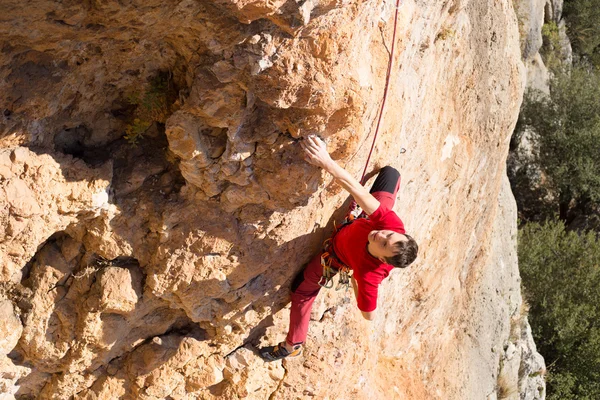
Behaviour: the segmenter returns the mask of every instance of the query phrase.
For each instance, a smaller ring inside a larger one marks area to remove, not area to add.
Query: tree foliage
[[[170,76],[164,73],[160,73],[152,79],[144,92],[134,92],[128,95],[127,99],[128,103],[134,106],[134,111],[130,123],[126,126],[124,138],[132,145],[136,145],[151,125],[156,122],[162,124],[166,123],[167,118],[177,109],[175,104],[177,93],[170,80]]]
[[[600,67],[600,0],[565,0],[564,5],[564,15],[568,29],[568,35],[572,42],[575,53],[585,58],[598,67]]]
[[[548,383],[548,400],[600,400],[600,306],[600,241],[595,233],[578,234],[574,232],[567,232],[562,222],[551,221],[543,224],[528,223],[520,230],[518,247],[520,270],[526,295],[530,305],[530,318],[533,334],[539,350],[549,366]]]
[[[588,65],[580,64],[569,70],[558,71],[550,81],[550,97],[537,92],[527,92],[519,119],[518,131],[522,132],[526,129],[532,129],[536,134],[538,150],[531,161],[540,168],[544,176],[542,185],[547,193],[551,193],[557,203],[561,218],[568,219],[568,212],[574,209],[580,210],[591,206],[595,209],[600,203],[600,100],[600,73]]]
[[[520,216],[527,222],[520,229],[518,246],[520,270],[526,298],[530,304],[529,316],[535,341],[548,366],[547,385],[548,400],[600,400],[600,241],[596,232],[577,232],[575,227],[584,225],[598,228],[600,205],[600,92],[600,0],[564,0],[564,14],[568,35],[573,45],[574,66],[566,65],[559,26],[550,20],[542,29],[544,44],[541,51],[546,65],[550,69],[549,95],[538,92],[526,92],[513,143],[532,144],[531,151],[517,152],[511,182],[519,207]],[[521,141],[521,135],[526,133],[529,141]]]
[[[560,67],[565,63],[564,56],[562,53],[562,47],[559,27],[555,21],[549,21],[542,26],[542,32],[543,44],[540,49],[540,53],[543,59],[545,65],[549,70],[553,71]]]

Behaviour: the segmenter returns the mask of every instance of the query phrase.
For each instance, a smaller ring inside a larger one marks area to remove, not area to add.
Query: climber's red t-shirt
[[[369,312],[375,310],[377,306],[378,286],[394,267],[381,261],[369,254],[367,250],[368,234],[373,230],[391,230],[401,234],[405,233],[404,225],[396,213],[382,205],[367,218],[359,218],[349,225],[341,229],[334,238],[333,245],[335,254],[348,266],[353,270],[353,275],[358,285],[357,303],[360,310],[364,312]]]

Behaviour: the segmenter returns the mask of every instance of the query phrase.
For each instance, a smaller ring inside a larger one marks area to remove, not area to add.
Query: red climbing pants
[[[318,283],[321,279],[323,272],[323,268],[321,264],[321,256],[322,252],[319,252],[297,276],[292,285],[292,302],[290,314],[290,324],[288,334],[286,338],[287,343],[291,345],[304,343],[306,339],[312,306],[318,294],[321,287]],[[393,167],[385,166],[379,173],[370,191],[373,196],[378,199],[380,203],[392,210],[393,208],[400,185],[400,174]]]

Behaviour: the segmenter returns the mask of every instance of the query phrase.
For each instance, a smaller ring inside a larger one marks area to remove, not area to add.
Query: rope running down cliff
[[[390,52],[390,57],[387,71],[386,80],[383,97],[376,128],[371,148],[369,152],[368,156],[362,175],[360,182],[363,186],[365,183],[365,176],[369,163],[375,144],[379,130],[387,97],[393,61],[394,53],[395,41],[397,28],[398,12],[399,12],[400,0],[396,0],[394,23],[392,42]]]

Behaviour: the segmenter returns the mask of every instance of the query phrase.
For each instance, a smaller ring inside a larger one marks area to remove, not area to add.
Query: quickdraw
[[[339,279],[335,290],[339,290],[345,287],[347,291],[349,285],[351,276],[350,275],[350,268],[339,260],[332,251],[331,245],[332,238],[327,239],[324,243],[323,253],[321,255],[321,264],[323,268],[323,274],[319,283],[320,286],[324,288],[329,289],[333,287],[333,277],[339,273]]]

